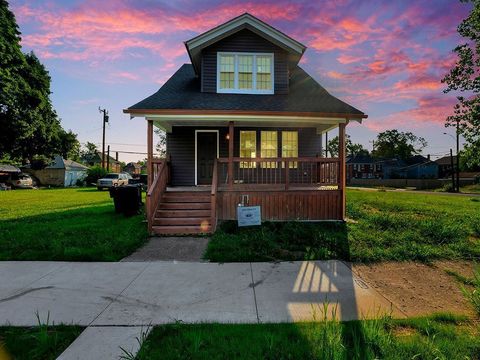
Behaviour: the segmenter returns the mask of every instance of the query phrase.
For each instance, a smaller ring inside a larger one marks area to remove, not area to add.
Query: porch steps
[[[155,234],[162,235],[179,235],[206,234],[211,232],[211,214],[210,193],[205,191],[177,191],[167,190],[164,194],[158,206],[153,223],[152,229]]]

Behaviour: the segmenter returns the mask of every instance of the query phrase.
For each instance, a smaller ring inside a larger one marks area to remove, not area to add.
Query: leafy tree
[[[62,129],[58,134],[58,153],[62,155],[63,158],[67,159],[76,160],[80,160],[80,143],[77,138],[77,135],[70,130],[67,132]]]
[[[352,143],[350,135],[346,134],[345,144],[346,150],[346,155],[348,156],[365,155],[369,154],[368,150],[363,147],[363,145],[359,144]],[[332,157],[337,157],[339,153],[339,137],[337,136],[333,138],[328,142],[328,151]]]
[[[154,130],[156,135],[157,135],[159,140],[158,141],[155,148],[160,158],[164,158],[166,155],[166,132],[161,129],[157,128]]]
[[[458,102],[454,107],[454,115],[447,118],[445,126],[459,126],[458,131],[464,138],[466,142],[465,149],[465,166],[468,168],[474,168],[480,165],[480,0],[460,0],[466,3],[472,3],[473,7],[468,17],[461,22],[457,29],[458,33],[465,39],[464,43],[457,46],[453,51],[457,54],[458,58],[454,66],[442,81],[447,85],[446,93],[453,91],[465,92],[467,95],[457,96]]]
[[[88,142],[87,142],[84,147],[85,148],[80,151],[80,157],[82,161],[88,164],[89,162],[94,161],[92,160],[96,158],[98,152],[98,148],[97,147],[94,143]]]
[[[427,143],[425,139],[417,136],[410,132],[400,132],[394,129],[392,130],[387,130],[378,134],[377,137],[372,155],[376,157],[390,158],[397,157],[404,160],[414,155],[420,154],[423,148],[427,147]]]
[[[31,160],[38,156],[44,156],[49,158],[61,151],[67,152],[71,150],[61,146],[59,139],[63,136],[60,121],[52,106],[50,98],[50,84],[51,80],[47,70],[34,53],[25,54],[21,53],[20,38],[20,33],[13,14],[8,8],[8,3],[4,0],[0,0],[0,130],[0,158],[9,158],[20,161]],[[63,145],[75,145],[71,142]]]

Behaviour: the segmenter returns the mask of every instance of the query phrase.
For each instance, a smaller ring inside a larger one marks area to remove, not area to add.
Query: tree
[[[454,114],[447,118],[445,126],[458,126],[458,131],[464,138],[466,142],[464,155],[467,155],[464,161],[467,168],[474,168],[480,166],[480,0],[462,0],[462,2],[473,3],[473,7],[468,17],[461,22],[457,29],[458,33],[466,40],[463,44],[458,45],[453,51],[457,54],[457,60],[454,66],[442,81],[448,87],[443,91],[446,93],[453,91],[466,92],[465,96],[457,96],[458,103],[454,107]]]
[[[370,153],[360,144],[354,144],[351,140],[350,135],[346,134],[345,143],[346,151],[346,155],[349,156],[363,155],[367,155]],[[339,145],[339,137],[337,136],[333,138],[328,142],[328,151],[332,157],[337,157],[339,152],[338,153]]]
[[[77,135],[70,130],[67,132],[62,129],[58,134],[58,152],[64,159],[79,160],[80,158],[80,143],[77,138]]]
[[[28,54],[22,54],[20,44],[20,33],[13,14],[8,8],[8,3],[4,0],[0,0],[0,130],[0,158],[8,158],[20,161],[32,161],[35,157],[42,156],[49,158],[59,152],[60,146],[59,139],[63,136],[60,121],[51,103],[50,96],[50,78],[49,73],[33,52]]]
[[[373,156],[383,158],[392,158],[397,157],[404,160],[414,155],[420,154],[423,148],[427,147],[427,143],[425,139],[417,136],[410,132],[400,132],[394,129],[392,130],[387,130],[378,134],[372,154]]]
[[[164,158],[166,155],[166,133],[164,130],[157,128],[155,130],[155,134],[157,135],[159,139],[157,143],[155,148],[160,158]]]
[[[80,151],[80,157],[83,162],[87,164],[94,160],[98,154],[98,150],[97,146],[93,143],[89,142],[87,142],[84,147],[85,148]]]

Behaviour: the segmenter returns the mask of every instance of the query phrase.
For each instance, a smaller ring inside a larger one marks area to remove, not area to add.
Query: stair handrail
[[[157,171],[153,181],[150,187],[147,191],[146,200],[147,219],[148,225],[148,230],[149,234],[152,234],[152,229],[156,211],[159,203],[164,191],[165,191],[168,183],[169,178],[168,170],[170,159],[168,156],[167,158],[155,163],[154,166],[157,166]]]

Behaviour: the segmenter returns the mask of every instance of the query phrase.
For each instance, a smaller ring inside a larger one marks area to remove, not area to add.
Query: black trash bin
[[[140,208],[142,205],[141,190],[141,186],[131,184],[133,185],[127,185],[115,187],[110,188],[110,195],[113,199],[116,213],[122,213],[126,216],[132,216],[139,213]]]

